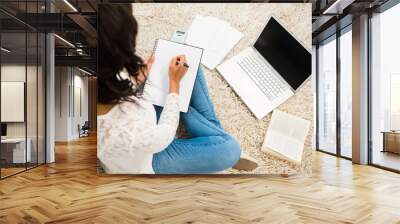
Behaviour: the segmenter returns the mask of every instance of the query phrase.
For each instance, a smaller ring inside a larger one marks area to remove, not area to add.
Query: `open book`
[[[172,58],[181,55],[185,55],[189,67],[187,72],[181,81],[179,99],[180,111],[187,112],[189,105],[195,80],[200,64],[203,52],[203,49],[196,47],[161,39],[157,39],[155,44],[154,51],[155,60],[150,72],[145,88],[145,93],[148,100],[155,105],[164,106],[166,98],[168,94],[169,86],[169,65]]]
[[[287,160],[296,164],[300,164],[302,160],[303,151],[304,147],[304,143],[310,126],[310,121],[297,117],[293,115],[282,112],[278,110],[274,110],[268,130],[262,147],[262,151],[266,152]]]

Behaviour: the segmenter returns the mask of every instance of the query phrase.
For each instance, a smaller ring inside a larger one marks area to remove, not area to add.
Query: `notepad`
[[[181,55],[185,55],[189,67],[187,72],[181,81],[180,86],[179,100],[180,112],[187,112],[189,105],[195,80],[200,64],[203,52],[202,48],[192,46],[161,39],[157,39],[155,44],[153,54],[154,52],[155,60],[153,64],[145,86],[145,93],[148,100],[155,105],[164,106],[169,89],[169,65],[172,58]]]
[[[310,126],[310,121],[283,112],[278,110],[274,110],[268,130],[262,147],[262,151],[276,155],[282,158],[287,159],[292,162],[301,163],[303,153],[304,145],[305,140]]]
[[[188,31],[186,39],[186,43],[190,45],[200,47],[204,49],[204,54],[202,58],[202,64],[211,70],[221,63],[224,58],[229,52],[239,41],[243,36],[243,34],[231,26],[228,22],[218,19],[214,17],[206,16],[201,16],[197,15],[193,21]]]

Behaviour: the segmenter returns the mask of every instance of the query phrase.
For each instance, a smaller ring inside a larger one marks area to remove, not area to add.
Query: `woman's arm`
[[[147,129],[142,135],[143,139],[141,148],[151,151],[154,153],[161,151],[167,147],[173,140],[175,136],[179,123],[179,115],[180,111],[179,104],[179,94],[180,82],[183,77],[186,73],[188,69],[186,62],[186,58],[183,54],[172,59],[169,66],[169,93],[158,123],[155,127]]]
[[[152,127],[146,129],[140,134],[138,144],[137,146],[144,150],[156,153],[166,148],[173,140],[176,134],[177,129],[179,124],[179,115],[180,111],[179,106],[179,95],[175,93],[171,93],[167,96],[166,103],[160,116],[158,124]]]

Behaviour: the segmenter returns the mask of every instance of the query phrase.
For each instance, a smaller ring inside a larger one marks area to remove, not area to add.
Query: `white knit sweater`
[[[97,117],[98,121],[98,138],[97,142],[98,157],[101,162],[106,173],[119,174],[153,174],[152,162],[153,154],[161,151],[167,147],[173,140],[175,136],[179,121],[179,95],[172,93],[167,96],[166,103],[158,123],[156,120],[156,114],[153,105],[144,99],[136,99],[136,103],[124,102],[114,106],[108,113]]]

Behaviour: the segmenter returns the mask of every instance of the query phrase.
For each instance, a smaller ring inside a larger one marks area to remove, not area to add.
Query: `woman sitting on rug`
[[[132,13],[131,5],[110,5],[105,6],[108,12],[99,18],[99,58],[98,91],[98,156],[104,169],[108,173],[137,174],[194,174],[215,173],[232,167],[240,160],[241,150],[237,141],[223,130],[221,124],[214,111],[213,105],[209,96],[206,83],[202,69],[198,70],[188,111],[184,113],[179,112],[178,98],[181,80],[187,71],[185,55],[180,55],[172,58],[169,67],[169,74],[158,74],[169,76],[169,92],[164,108],[154,106],[146,100],[145,94],[143,94],[145,82],[155,58],[151,57],[144,61],[136,54],[136,40],[138,29],[138,25]],[[174,139],[180,118],[191,138],[185,139]]]

